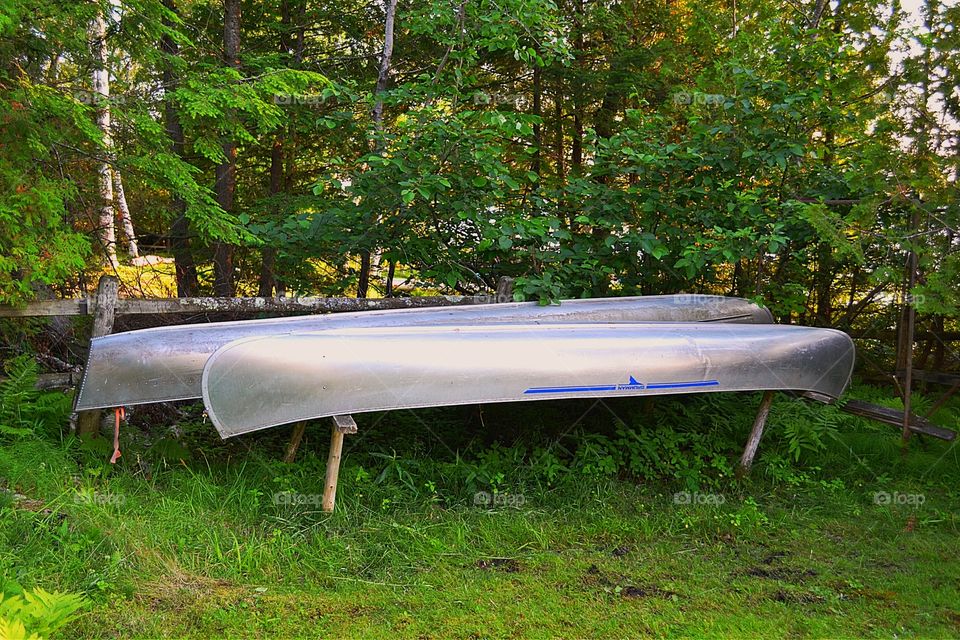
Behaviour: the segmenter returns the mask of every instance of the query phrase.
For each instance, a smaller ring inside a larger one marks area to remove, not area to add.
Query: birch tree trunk
[[[135,258],[139,257],[139,250],[136,235],[128,205],[126,199],[120,170],[116,167],[113,167],[113,179],[114,195],[117,208],[119,211],[124,233],[126,237],[128,245],[128,253],[130,257]]]
[[[112,267],[117,265],[116,242],[113,201],[114,197],[113,180],[109,157],[112,149],[111,118],[109,103],[110,94],[106,36],[106,22],[102,14],[98,13],[92,21],[90,27],[91,44],[95,63],[92,73],[92,96],[97,106],[96,122],[103,136],[104,147],[107,156],[100,165],[98,170],[100,202],[98,232],[106,259]]]
[[[121,218],[124,232],[128,242],[128,252],[131,257],[139,257],[139,252],[131,215],[126,200],[120,171],[113,164],[115,159],[111,128],[110,89],[109,80],[108,51],[106,37],[106,21],[103,14],[98,14],[93,20],[90,30],[96,63],[92,73],[93,96],[97,103],[97,123],[102,133],[107,157],[99,171],[101,206],[99,220],[102,241],[109,261],[113,264],[117,263],[116,253],[115,204]]]

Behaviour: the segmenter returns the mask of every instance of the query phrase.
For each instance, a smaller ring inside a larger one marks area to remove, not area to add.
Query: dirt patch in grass
[[[769,599],[778,602],[786,604],[797,604],[801,605],[818,604],[824,601],[823,597],[813,593],[806,592],[796,593],[780,589],[771,595]]]
[[[595,588],[599,587],[605,591],[626,598],[649,598],[653,597],[666,598],[672,598],[679,594],[655,585],[643,585],[635,584],[628,576],[620,575],[612,577],[603,573],[596,564],[592,564],[586,570],[582,580],[584,585]]]
[[[627,585],[620,588],[620,595],[625,598],[648,598],[652,597],[661,598],[671,598],[677,596],[675,592],[652,585],[641,586]]]
[[[479,560],[475,563],[477,568],[487,570],[496,570],[508,573],[518,573],[522,570],[520,564],[516,559],[508,558],[488,558]]]

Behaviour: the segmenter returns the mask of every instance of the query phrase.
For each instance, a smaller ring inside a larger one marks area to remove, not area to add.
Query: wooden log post
[[[332,416],[333,425],[331,436],[331,442],[328,457],[324,490],[322,501],[323,511],[330,512],[334,510],[344,435],[357,433],[357,426],[352,416],[348,415]]]
[[[292,463],[295,459],[298,448],[302,440],[305,431],[306,425],[305,421],[295,423],[290,442],[287,447],[283,460],[286,463]]]
[[[495,293],[495,303],[502,303],[513,302],[514,277],[503,276],[498,281]]]
[[[113,329],[119,289],[119,281],[115,276],[105,275],[99,279],[94,305],[94,314],[91,338],[95,338],[111,334]],[[90,410],[77,413],[76,422],[76,433],[81,438],[95,438],[99,433],[102,410]]]
[[[763,434],[765,423],[768,417],[774,397],[775,391],[766,391],[763,396],[755,418],[752,429],[736,472],[736,476],[739,478],[745,477],[750,472],[757,449]]]

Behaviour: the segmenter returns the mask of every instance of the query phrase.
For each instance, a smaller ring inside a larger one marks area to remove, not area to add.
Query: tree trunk
[[[383,110],[382,94],[386,90],[389,79],[394,41],[394,28],[397,0],[387,0],[385,19],[384,41],[375,91],[376,99],[372,115],[374,125],[378,133],[382,130]]]
[[[534,67],[533,84],[533,114],[538,118],[542,118],[542,106],[541,102],[542,94],[542,68],[538,65]],[[534,142],[535,146],[534,155],[532,166],[532,171],[539,176],[541,172],[541,158],[542,136],[541,126],[538,122],[533,125]]]
[[[135,258],[139,257],[139,250],[136,236],[130,212],[125,195],[121,174],[118,168],[114,166],[113,171],[113,180],[114,194],[117,206],[128,245],[128,253],[130,257]]]
[[[171,207],[174,217],[169,233],[175,268],[178,297],[193,297],[197,295],[199,287],[195,261],[190,244],[190,226],[186,214],[186,201],[175,192],[171,197]],[[185,142],[183,130],[173,96],[178,86],[173,60],[179,56],[179,46],[171,34],[167,33],[162,36],[160,44],[161,49],[168,59],[164,63],[162,78],[165,93],[164,108],[164,119],[166,132],[171,142],[171,151],[178,157],[183,158]],[[164,6],[172,13],[176,13],[175,0],[164,0]],[[170,30],[174,26],[169,19],[165,19],[164,24]]]
[[[286,183],[284,172],[284,148],[282,136],[276,136],[271,151],[270,178],[269,193],[274,196],[285,191]],[[262,253],[261,271],[259,281],[259,296],[272,297],[276,282],[275,272],[277,251],[276,247],[265,247]],[[291,44],[290,40],[291,14],[288,0],[281,0],[281,27],[278,48],[282,58],[285,62],[290,55]],[[301,52],[299,44],[295,63],[299,63]],[[301,34],[304,29],[301,25]]]
[[[262,262],[259,283],[259,297],[272,297],[276,281],[275,270],[277,251],[276,247],[265,247],[262,253]],[[281,193],[284,187],[283,144],[282,139],[278,137],[274,142],[271,152],[270,179],[270,194],[275,195]]]
[[[99,236],[107,262],[112,266],[117,266],[116,241],[114,218],[114,193],[112,172],[110,162],[112,148],[109,75],[106,36],[106,22],[102,13],[98,13],[93,19],[90,26],[90,35],[95,63],[92,73],[92,96],[97,105],[96,123],[103,136],[104,151],[107,157],[100,163],[98,170],[100,203],[99,214]]]
[[[236,164],[237,146],[232,137],[228,136],[223,143],[223,152],[226,159],[216,168],[216,191],[218,204],[224,211],[233,212],[236,183]],[[239,68],[240,27],[240,14],[241,8],[239,0],[224,0],[224,62],[230,67]],[[233,267],[234,247],[228,243],[216,242],[214,249],[214,283],[215,295],[223,297],[232,297],[235,293]]]
[[[377,149],[382,150],[382,144],[380,136],[382,132],[383,110],[382,94],[386,90],[389,79],[394,41],[394,28],[397,0],[387,0],[385,9],[384,40],[375,92],[376,99],[372,114],[373,123],[377,137]],[[357,297],[364,298],[368,295],[369,283],[373,266],[380,264],[380,252],[378,248],[372,251],[365,249],[361,255],[361,261]],[[378,224],[380,218],[378,214],[372,224]]]
[[[563,187],[565,183],[565,156],[563,114],[563,91],[562,78],[558,75],[554,92],[554,109],[553,154],[555,158],[555,167],[556,181],[559,186],[557,198],[557,216],[568,230],[572,225],[573,215],[568,216]]]
[[[586,68],[584,57],[586,56],[583,30],[584,14],[584,5],[583,0],[579,0],[576,13],[575,58],[575,64],[576,70],[574,88],[573,129],[571,151],[571,171],[576,175],[580,175],[582,171],[584,127],[583,123],[584,95],[585,87],[583,81],[583,74]]]

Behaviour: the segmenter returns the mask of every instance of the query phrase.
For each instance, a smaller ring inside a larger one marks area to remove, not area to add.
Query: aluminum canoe
[[[419,326],[426,325],[477,325],[523,323],[544,323],[668,321],[767,323],[774,321],[769,311],[743,299],[718,296],[678,294],[674,295],[566,300],[559,305],[541,306],[536,303],[512,303],[360,312],[160,327],[115,334],[92,340],[86,368],[74,408],[81,410],[197,398],[201,397],[201,374],[207,359],[221,346],[242,338],[343,328]]]
[[[203,371],[202,388],[206,411],[223,438],[283,424],[334,415],[409,408],[549,399],[637,396],[685,393],[773,390],[813,392],[823,399],[838,398],[849,382],[854,362],[854,344],[841,331],[794,326],[687,323],[666,324],[600,324],[383,328],[351,329],[238,340],[223,347],[210,357]]]

